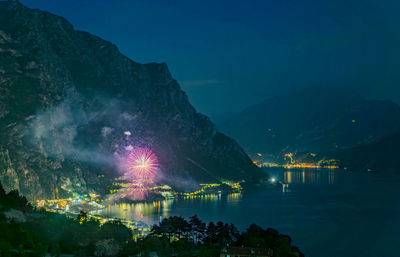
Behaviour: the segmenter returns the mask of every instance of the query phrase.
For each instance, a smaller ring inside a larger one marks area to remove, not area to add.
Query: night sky
[[[78,29],[90,32],[116,44],[123,53],[135,61],[145,63],[154,61],[167,63],[173,76],[179,81],[193,103],[198,110],[212,117],[239,110],[273,95],[305,87],[347,86],[355,88],[368,97],[378,99],[387,98],[400,102],[400,0],[381,1],[363,0],[326,0],[234,1],[217,1],[213,0],[187,1],[146,0],[140,1],[116,0],[22,0],[21,2],[30,7],[49,11],[67,18]]]

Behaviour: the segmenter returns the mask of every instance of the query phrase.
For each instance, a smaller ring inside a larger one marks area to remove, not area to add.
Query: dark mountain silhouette
[[[341,160],[341,166],[349,169],[353,171],[389,172],[400,173],[400,163],[398,159],[400,142],[400,132],[396,133],[396,134],[385,137],[378,141],[365,145],[358,146],[353,148],[339,151],[328,156],[334,158]]]
[[[313,89],[308,89],[268,99],[243,111],[219,124],[220,129],[237,140],[250,154],[260,153],[278,155],[285,152],[313,152],[317,153],[335,151],[375,142],[386,136],[391,135],[400,130],[400,107],[392,101],[384,100],[366,100],[351,91],[343,89],[327,89],[320,91]]]
[[[234,179],[247,179],[259,176],[259,170],[236,142],[216,130],[209,118],[196,112],[164,63],[139,64],[121,54],[115,45],[83,31],[77,31],[65,19],[43,11],[30,9],[15,1],[2,1],[0,7],[0,179],[6,190],[17,189],[28,198],[52,197],[58,189],[60,195],[98,190],[107,178],[118,175],[116,157],[133,146],[150,148],[158,156],[161,170],[159,181],[183,187],[189,187],[192,181],[214,181],[221,178]]]

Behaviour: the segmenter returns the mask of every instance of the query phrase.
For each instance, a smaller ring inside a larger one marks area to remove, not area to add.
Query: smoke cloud
[[[38,112],[29,125],[30,133],[30,141],[33,145],[37,146],[41,153],[47,156],[62,159],[70,159],[77,160],[89,163],[102,164],[112,164],[113,160],[112,155],[95,147],[94,144],[85,144],[80,141],[80,131],[85,130],[85,128],[89,129],[90,125],[103,122],[109,116],[118,111],[118,103],[115,101],[107,101],[107,104],[103,99],[98,103],[99,108],[95,110],[91,108],[86,108],[81,104],[77,104],[68,98],[56,106],[47,110],[42,110]],[[86,141],[94,140],[95,142],[103,140],[111,135],[115,129],[110,126],[104,126],[97,129],[96,127],[90,128],[94,133],[84,140]]]
[[[141,115],[140,111],[134,111],[135,106],[117,100],[103,97],[97,97],[87,102],[81,95],[68,98],[52,108],[38,111],[28,124],[29,141],[43,155],[61,160],[74,160],[103,167],[108,166],[119,175],[125,175],[126,169],[123,164],[129,153],[138,148],[145,148],[155,152],[156,156],[159,157],[155,150],[161,151],[165,149],[148,127],[147,120]],[[172,185],[184,191],[193,191],[199,188],[198,182],[192,179],[188,171],[182,171],[180,178],[175,176],[171,177],[165,172],[161,162],[153,182]]]

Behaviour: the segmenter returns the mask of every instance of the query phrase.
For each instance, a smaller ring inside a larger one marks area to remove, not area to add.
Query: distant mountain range
[[[400,173],[399,151],[400,143],[400,131],[398,133],[385,137],[378,141],[365,145],[357,146],[353,148],[340,151],[328,154],[327,156],[341,160],[341,166],[345,167],[351,170],[362,171],[380,172],[382,171],[387,172]]]
[[[217,125],[220,129],[237,140],[247,151],[251,155],[256,157],[258,152],[263,155],[276,156],[289,152],[312,153],[340,152],[343,159],[350,158],[353,153],[350,149],[354,148],[354,154],[360,154],[360,158],[357,162],[361,165],[366,161],[361,158],[362,149],[371,149],[375,146],[381,146],[384,152],[384,141],[389,135],[395,137],[400,130],[400,107],[394,102],[387,100],[368,100],[349,90],[334,88],[321,90],[308,89],[271,98],[266,100],[224,120]]]
[[[106,183],[105,179],[121,175],[115,159],[133,147],[145,147],[150,149],[158,156],[160,167],[159,182],[186,189],[199,182],[216,181],[221,178],[238,180],[260,177],[260,171],[236,142],[218,131],[207,117],[197,112],[189,102],[187,97],[169,71],[165,63],[139,64],[121,54],[116,46],[86,32],[74,30],[73,26],[63,18],[43,11],[30,9],[15,1],[0,1],[0,179],[6,190],[17,189],[24,195],[30,198],[54,197],[56,191],[62,196],[78,192],[96,191]]]

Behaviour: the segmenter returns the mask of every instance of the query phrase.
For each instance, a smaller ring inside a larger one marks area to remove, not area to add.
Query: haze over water
[[[271,227],[277,229],[281,233],[290,235],[294,243],[309,257],[352,257],[356,256],[371,257],[381,256],[388,257],[396,257],[400,256],[399,244],[400,240],[400,176],[376,173],[358,173],[339,170],[298,170],[268,169],[268,173],[278,181],[289,183],[287,188],[278,187],[258,191],[239,194],[168,200],[157,203],[124,204],[110,206],[105,210],[99,211],[101,215],[141,221],[148,224],[156,223],[162,217],[174,215],[180,215],[187,217],[197,213],[204,221],[216,221],[220,220],[233,223],[243,230],[253,222],[263,227]]]

